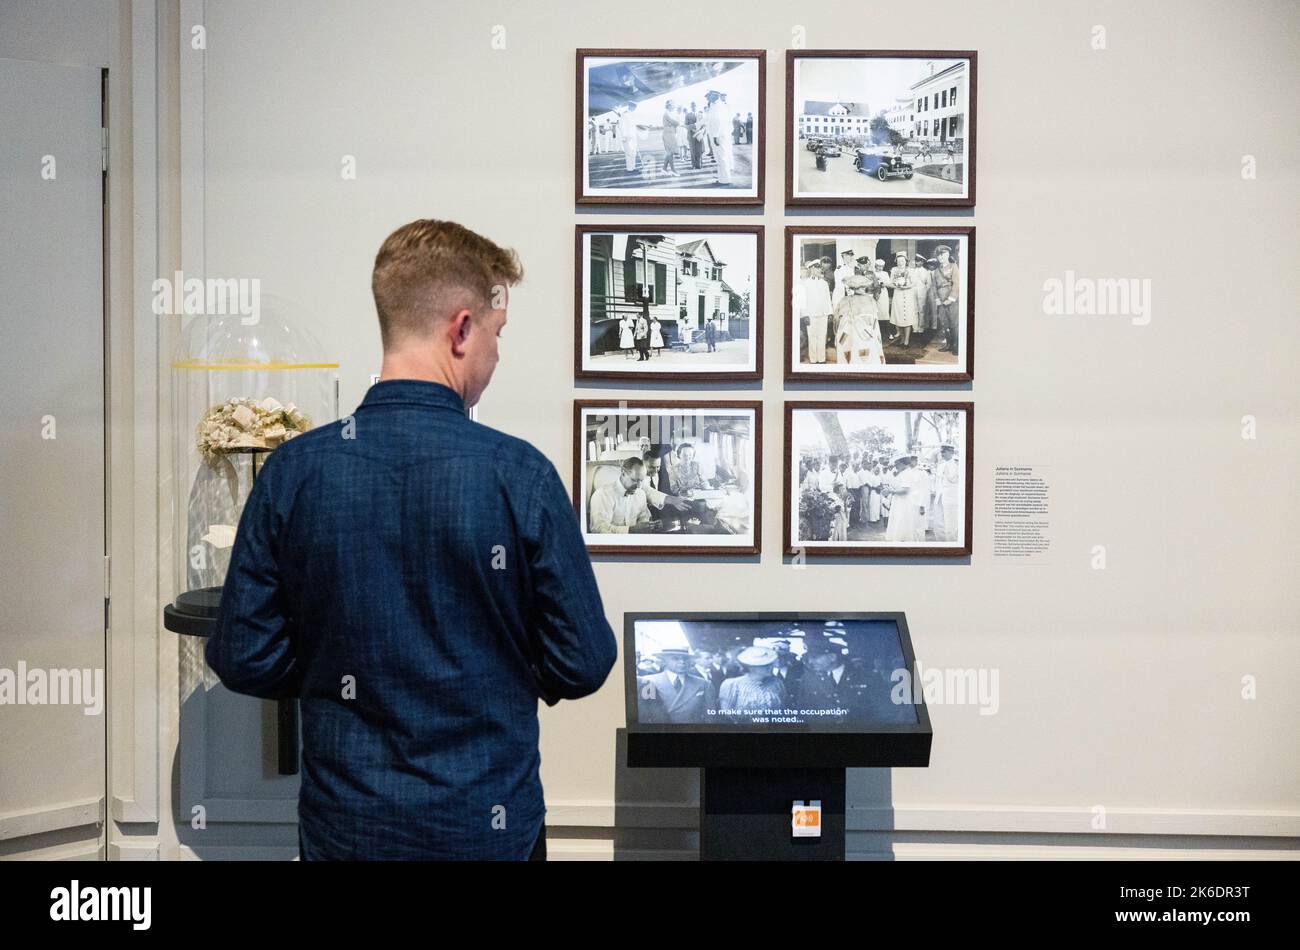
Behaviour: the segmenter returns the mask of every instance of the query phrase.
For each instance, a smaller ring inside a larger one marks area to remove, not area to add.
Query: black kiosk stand
[[[700,860],[841,860],[845,859],[846,769],[928,766],[933,731],[919,689],[911,695],[915,660],[904,613],[643,613],[625,615],[625,657],[628,710],[627,751],[628,767],[699,767],[700,771]],[[746,689],[794,694],[795,701],[753,714],[736,714],[737,698]],[[749,679],[728,689],[721,684],[740,676]],[[890,693],[912,699],[904,704],[890,701]],[[907,677],[907,692],[890,689]],[[757,673],[747,663],[766,660]]]

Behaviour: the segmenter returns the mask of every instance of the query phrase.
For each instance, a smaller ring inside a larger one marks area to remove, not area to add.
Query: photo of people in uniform
[[[653,403],[629,402],[619,405],[578,401],[578,435],[583,441],[575,479],[580,517],[588,547],[594,550],[689,550],[695,553],[758,553],[756,500],[759,496],[756,434],[759,430],[761,407],[756,403],[715,403],[706,408],[671,407]]]
[[[974,243],[974,229],[885,229],[868,231],[787,227],[790,252],[787,378],[891,378],[957,382],[971,379],[970,344],[973,274],[967,265]]]
[[[797,622],[637,620],[634,627],[637,712],[639,724],[714,724],[809,723],[860,726],[917,722],[909,692],[895,689],[906,666],[893,621],[831,620]]]
[[[580,175],[578,201],[686,203],[762,203],[763,83],[764,55],[757,51],[738,51],[709,57],[674,55],[674,51],[647,50],[635,56],[610,55],[600,50],[579,50],[580,78],[578,127]]]
[[[906,206],[973,205],[973,151],[974,103],[970,100],[975,64],[975,53],[901,56],[879,51],[832,54],[792,50],[786,59],[791,78],[787,99],[790,203]]]
[[[672,229],[607,230],[591,226],[578,226],[577,261],[580,268],[575,332],[579,351],[578,377],[616,378],[648,374],[663,378],[755,379],[761,376],[762,269],[762,227],[733,226],[684,226]]]
[[[806,408],[787,403],[790,452],[788,477],[787,549],[812,553],[889,554],[904,549],[940,554],[968,554],[970,549],[967,522],[971,493],[969,474],[969,404],[909,405],[874,404],[871,408]]]

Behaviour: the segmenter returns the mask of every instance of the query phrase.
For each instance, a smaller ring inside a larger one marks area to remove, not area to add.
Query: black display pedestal
[[[221,596],[221,586],[182,593],[174,603],[164,606],[164,627],[170,631],[187,636],[209,637],[215,625]],[[300,754],[299,741],[299,705],[297,699],[281,699],[277,702],[277,771],[280,776],[298,775]]]
[[[280,699],[276,701],[277,711],[277,766],[278,774],[283,776],[299,774],[300,745],[299,741],[300,709],[298,699]]]
[[[701,768],[700,860],[767,860],[790,861],[813,860],[845,860],[845,837],[846,772],[844,768],[745,768],[709,767]],[[821,802],[821,835],[817,837],[794,837],[792,833],[792,809],[795,801],[806,803],[816,800]]]

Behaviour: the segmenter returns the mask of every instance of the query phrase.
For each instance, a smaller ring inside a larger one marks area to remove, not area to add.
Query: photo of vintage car
[[[911,179],[913,175],[913,166],[902,159],[902,157],[880,149],[869,149],[863,148],[857,150],[854,161],[855,169],[865,174],[873,176],[882,182],[895,178]]]
[[[862,207],[974,207],[976,53],[970,51],[814,50],[787,50],[786,75],[786,205]],[[827,145],[838,146],[839,158]]]

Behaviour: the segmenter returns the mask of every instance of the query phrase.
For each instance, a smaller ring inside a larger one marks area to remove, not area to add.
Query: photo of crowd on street
[[[788,444],[791,450],[787,480],[787,547],[830,553],[896,553],[903,548],[939,554],[969,553],[968,519],[971,491],[968,474],[970,408],[941,408],[919,404],[842,408],[802,408],[796,403],[787,403]]]
[[[590,550],[661,550],[700,553],[757,553],[758,439],[761,409],[759,403],[708,403],[693,407],[662,403],[577,401],[576,406],[576,436],[582,440],[574,481],[578,512]]]
[[[787,378],[842,376],[852,378],[912,377],[955,382],[971,379],[968,332],[974,274],[966,264],[975,229],[883,229],[875,232],[835,229],[787,228],[790,268]]]
[[[882,620],[712,621],[636,619],[633,632],[638,724],[740,725],[786,723],[820,726],[859,726],[917,723],[910,691],[894,689],[907,670],[895,622]]]
[[[718,58],[674,56],[671,51],[648,51],[635,57],[602,55],[599,50],[578,50],[581,74],[579,144],[581,178],[578,200],[615,197],[620,202],[680,200],[761,203],[761,144],[763,140],[762,53],[719,54]]]
[[[944,55],[906,56],[872,53],[823,55],[791,50],[787,64],[792,73],[787,132],[789,195],[791,202],[869,204],[883,200],[889,204],[971,203],[973,171],[973,105],[968,94],[973,86],[973,55],[945,59]]]
[[[607,230],[579,225],[578,265],[582,268],[575,335],[579,350],[577,376],[604,378],[654,374],[659,377],[758,378],[761,374],[762,268],[762,227],[704,226],[669,229]]]

